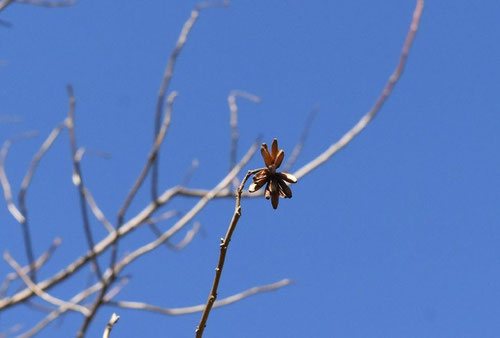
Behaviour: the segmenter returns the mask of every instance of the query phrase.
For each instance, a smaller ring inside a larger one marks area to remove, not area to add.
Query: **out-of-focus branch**
[[[195,332],[197,338],[201,338],[207,323],[208,317],[217,297],[218,287],[224,266],[226,254],[233,234],[241,215],[241,194],[244,188],[246,181],[253,175],[263,169],[259,168],[259,169],[248,171],[241,183],[237,191],[236,197],[235,208],[233,215],[227,231],[225,237],[221,239],[220,248],[220,254],[212,287],[208,298],[207,303]]]
[[[85,316],[89,314],[89,310],[85,307],[77,304],[67,302],[57,298],[45,292],[39,288],[37,286],[24,272],[20,265],[15,261],[8,251],[6,251],[3,256],[6,261],[16,272],[28,287],[38,296],[42,299],[54,305],[59,306],[64,306],[70,309],[81,313]]]
[[[4,197],[6,201],[7,207],[12,216],[21,224],[22,231],[25,250],[29,266],[30,266],[30,274],[36,279],[36,269],[33,268],[34,260],[34,254],[32,240],[30,230],[28,226],[26,217],[23,215],[22,211],[17,208],[14,202],[10,185],[5,168],[5,162],[11,144],[18,140],[32,137],[36,135],[36,132],[28,132],[16,138],[6,141],[0,150],[0,185],[2,186],[4,193]]]
[[[107,304],[122,308],[139,310],[153,312],[169,316],[185,315],[204,311],[206,304],[202,304],[193,306],[176,308],[165,308],[141,302],[121,301],[111,301]],[[274,283],[253,287],[244,291],[214,302],[213,308],[216,308],[232,304],[254,295],[262,293],[274,291],[291,284],[293,282],[287,278]]]
[[[284,165],[283,170],[285,172],[289,172],[290,170],[296,162],[303,148],[308,136],[313,122],[320,108],[316,107],[309,112],[306,120],[300,137],[296,145],[293,149],[286,164]]]
[[[137,192],[142,185],[151,167],[156,162],[159,150],[169,128],[171,120],[171,116],[173,108],[173,104],[177,96],[177,92],[172,92],[167,99],[168,103],[161,127],[155,135],[155,141],[150,152],[146,163],[133,186],[131,190],[127,196],[123,205],[118,212],[117,230],[121,228],[125,214],[137,193]],[[108,287],[113,283],[116,277],[114,266],[116,262],[118,253],[118,240],[119,236],[113,231],[113,239],[111,245],[112,248],[110,261],[109,265],[111,273],[110,277],[106,279],[103,287],[100,291],[90,311],[90,315],[86,317],[76,337],[83,337],[96,314],[98,309],[102,302]],[[157,204],[157,199],[155,198],[153,203]]]
[[[220,3],[208,2],[199,4],[191,11],[191,15],[183,25],[175,46],[168,59],[166,67],[163,75],[158,93],[154,121],[154,139],[155,141],[160,130],[160,123],[166,94],[168,90],[174,71],[178,56],[179,56],[200,14],[203,9],[215,7],[228,6],[229,1],[224,1]],[[152,200],[155,201],[158,197],[158,181],[159,161],[159,157],[157,156],[152,168],[151,185],[151,190]]]
[[[118,321],[120,317],[115,313],[113,313],[106,326],[103,334],[103,338],[109,338],[110,336],[111,331],[113,327]]]
[[[114,228],[110,221],[106,217],[102,211],[97,204],[91,192],[88,188],[84,186],[83,188],[83,192],[85,199],[89,206],[91,211],[95,217],[106,229],[110,233],[114,232]],[[82,161],[83,157],[87,152],[85,148],[79,148],[75,155],[74,161],[78,163]],[[99,154],[104,156],[107,154],[99,153]]]
[[[299,169],[293,174],[299,179],[309,173],[327,161],[335,154],[342,149],[354,139],[357,135],[363,131],[366,127],[376,116],[383,106],[386,101],[390,96],[395,86],[403,73],[408,57],[409,53],[417,32],[422,14],[424,5],[424,0],[417,0],[409,30],[406,36],[399,59],[397,66],[389,78],[380,95],[370,110],[347,132],[336,142],[314,159]]]
[[[69,133],[70,145],[72,157],[73,171],[72,180],[78,191],[79,201],[84,231],[88,247],[91,253],[91,261],[94,269],[97,275],[98,279],[102,279],[102,272],[97,258],[93,250],[95,244],[90,224],[87,206],[87,202],[85,196],[85,186],[82,174],[81,165],[78,154],[78,149],[74,127],[75,123],[74,112],[75,114],[75,106],[76,102],[73,89],[71,85],[67,85],[67,90],[69,103],[68,114],[65,123]]]
[[[4,0],[0,2],[0,12],[2,11],[14,2],[14,0]]]
[[[185,186],[189,184],[196,170],[197,170],[199,166],[199,162],[197,159],[193,159],[190,166],[186,172],[181,182],[181,185]]]
[[[231,143],[230,152],[230,170],[236,164],[237,154],[237,150],[239,137],[238,124],[238,113],[239,111],[237,103],[237,97],[243,98],[255,103],[261,103],[261,98],[251,93],[239,90],[234,90],[229,93],[227,100],[230,112]]]
[[[32,264],[25,266],[21,268],[24,274],[29,274],[32,269],[38,270],[48,261],[62,241],[60,238],[55,238],[52,243],[50,247]],[[6,293],[11,283],[18,278],[19,278],[19,274],[13,272],[8,274],[2,283],[0,287],[0,297],[3,297]]]
[[[248,162],[253,156],[258,147],[258,143],[254,143],[242,159],[218,184],[204,196],[182,217],[170,228],[155,240],[137,249],[126,256],[118,263],[116,265],[115,269],[119,271],[132,262],[143,255],[155,249],[164,242],[169,239],[185,226],[212,200],[218,192],[228,186],[234,178]]]
[[[169,127],[171,121],[171,117],[173,108],[173,104],[178,94],[174,90],[167,99],[167,106],[163,121],[160,128],[158,133],[155,133],[156,136],[155,141],[150,151],[146,162],[144,166],[134,184],[132,188],[128,194],[121,208],[118,213],[118,227],[123,223],[123,219],[125,214],[136,195],[139,189],[142,185],[150,169],[156,161],[160,147],[165,137]],[[155,199],[153,202],[157,201]]]
[[[27,193],[33,178],[40,162],[43,157],[53,144],[54,142],[60,134],[61,130],[65,127],[64,122],[54,128],[49,135],[44,141],[39,149],[35,154],[22,181],[18,196],[18,203],[20,211],[23,216],[22,222],[20,222],[23,229],[24,240],[30,267],[33,263],[34,257],[31,241],[32,243],[29,223],[28,210],[26,204],[26,199]],[[36,283],[36,269],[30,269],[30,278]]]
[[[66,7],[71,6],[76,4],[76,0],[61,0],[57,1],[57,0],[52,1],[50,0],[14,0],[16,3],[32,5],[42,7],[53,8]]]
[[[199,222],[195,222],[192,228],[188,231],[187,232],[184,237],[180,242],[176,244],[172,243],[168,240],[164,243],[167,247],[173,250],[179,251],[185,248],[194,238],[201,228],[201,223]],[[153,233],[158,237],[160,237],[163,233],[156,225],[155,223],[149,223],[148,221],[148,224]]]
[[[23,334],[18,337],[20,338],[29,338],[35,335],[53,321],[59,317],[70,309],[69,305],[62,305],[50,313],[32,328]],[[100,282],[95,283],[95,284],[73,296],[67,303],[70,304],[77,304],[84,300],[102,288],[102,283]]]

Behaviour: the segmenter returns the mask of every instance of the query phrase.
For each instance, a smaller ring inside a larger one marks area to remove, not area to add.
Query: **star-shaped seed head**
[[[271,153],[264,142],[261,147],[261,152],[266,168],[259,171],[253,176],[253,182],[249,188],[249,192],[252,193],[257,191],[265,185],[265,199],[271,199],[272,208],[277,209],[280,197],[285,198],[292,198],[292,192],[287,183],[296,183],[298,178],[288,173],[278,172],[276,171],[282,163],[284,158],[284,151],[278,148],[278,143],[277,139],[274,139],[271,148]]]

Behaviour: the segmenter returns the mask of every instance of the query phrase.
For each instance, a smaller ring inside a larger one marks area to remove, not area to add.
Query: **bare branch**
[[[78,149],[74,127],[75,123],[74,115],[76,103],[72,86],[68,84],[67,88],[69,103],[68,115],[65,121],[69,134],[71,152],[72,156],[73,172],[72,176],[74,185],[77,187],[84,231],[88,247],[92,255],[91,259],[92,265],[99,279],[102,279],[102,272],[97,258],[93,249],[95,245],[88,214],[87,204],[85,196],[85,187],[82,175],[80,160],[82,156],[78,154]]]
[[[186,172],[181,182],[181,185],[185,186],[188,185],[195,172],[198,168],[199,166],[199,162],[197,159],[193,159],[190,166]]]
[[[146,177],[149,170],[157,158],[157,157],[161,144],[163,141],[170,124],[174,101],[177,96],[177,92],[173,91],[167,99],[167,107],[161,127],[158,133],[155,133],[156,137],[155,141],[149,154],[146,163],[128,195],[127,196],[118,214],[118,227],[122,224],[124,216],[130,205],[137,193],[137,192],[142,185]]]
[[[60,238],[55,238],[52,243],[50,247],[32,264],[25,266],[21,268],[24,274],[29,274],[32,269],[38,270],[48,261],[62,241]],[[6,293],[8,289],[10,284],[19,277],[19,274],[13,272],[8,274],[2,283],[0,287],[0,297],[3,297]]]
[[[76,4],[76,0],[61,0],[57,1],[43,0],[14,0],[16,3],[32,5],[41,7],[54,8],[67,7],[72,6]]]
[[[290,170],[296,162],[303,148],[308,136],[313,122],[320,108],[314,107],[309,113],[305,122],[300,138],[296,145],[293,149],[289,158],[283,169],[284,172],[289,172]]]
[[[69,310],[70,310],[69,304],[77,304],[90,296],[102,288],[102,284],[103,283],[99,282],[86,289],[82,291],[73,297],[65,304],[60,306],[49,314],[32,328],[23,334],[18,337],[21,338],[28,338],[33,336],[44,328],[53,321]]]
[[[86,317],[76,337],[83,337],[95,315],[104,298],[107,287],[110,285],[122,269],[143,255],[155,249],[164,242],[170,238],[180,230],[210,202],[216,193],[227,186],[231,182],[241,169],[251,159],[257,148],[257,144],[255,142],[243,158],[223,180],[221,181],[188,212],[168,230],[155,240],[137,249],[126,256],[122,260],[116,264],[112,264],[106,273],[106,281],[97,298],[91,310],[91,314]],[[161,205],[161,196],[155,204],[155,208]],[[116,243],[116,237],[112,243]]]
[[[199,222],[195,222],[192,228],[188,231],[184,237],[180,242],[176,244],[172,243],[168,240],[164,243],[167,247],[173,250],[179,251],[185,248],[194,238],[201,228],[201,223]],[[161,236],[163,232],[157,227],[155,223],[148,223],[152,231],[157,237]]]
[[[36,279],[36,269],[33,268],[34,260],[34,253],[30,230],[27,222],[27,218],[23,215],[23,211],[18,209],[13,201],[13,199],[9,181],[5,169],[5,161],[11,144],[18,140],[32,137],[36,135],[36,132],[28,132],[16,138],[6,141],[0,151],[0,184],[3,189],[6,202],[9,211],[13,216],[21,225],[26,256],[30,267],[30,275],[32,275],[34,280]]]
[[[227,100],[230,112],[231,143],[230,152],[230,171],[236,163],[237,155],[237,149],[239,137],[238,124],[238,113],[239,111],[237,103],[237,97],[243,98],[255,103],[261,103],[261,98],[251,93],[239,90],[234,90],[229,93]]]
[[[106,229],[109,233],[111,233],[115,231],[114,227],[106,217],[95,201],[95,200],[92,194],[88,188],[84,188],[84,195],[89,206],[93,214],[96,218]]]
[[[199,17],[200,13],[203,9],[224,6],[222,7],[228,6],[229,2],[224,0],[222,3],[209,2],[198,4],[191,12],[190,16],[183,26],[174,48],[169,57],[162,79],[158,93],[154,121],[154,140],[156,141],[158,133],[160,132],[160,123],[166,94],[173,76],[176,62],[193,28]],[[151,182],[151,190],[152,200],[155,201],[158,197],[158,182],[159,158],[157,155],[153,164]]]
[[[16,272],[30,289],[39,297],[47,302],[57,306],[63,306],[67,307],[72,310],[79,312],[86,316],[89,314],[89,310],[85,307],[77,304],[67,302],[50,295],[42,290],[25,274],[23,270],[10,254],[7,250],[3,256],[7,262]]]
[[[239,163],[211,190],[196,203],[190,211],[189,211],[170,228],[155,240],[137,249],[126,256],[115,266],[115,270],[120,271],[126,266],[141,256],[155,249],[164,242],[169,239],[179,231],[195,217],[214,197],[218,192],[229,185],[235,177],[248,162],[252,157],[258,147],[255,142]],[[166,194],[168,191],[162,195],[168,200]],[[158,201],[162,201],[161,195]]]
[[[397,66],[389,78],[380,95],[370,110],[347,132],[335,143],[314,159],[299,169],[293,174],[299,179],[309,173],[327,161],[335,154],[342,149],[354,139],[358,134],[362,132],[365,128],[375,117],[391,94],[395,86],[403,73],[408,57],[412,45],[418,29],[424,6],[424,0],[417,0],[409,30],[406,36]]]
[[[212,288],[209,295],[206,306],[195,332],[197,338],[201,338],[202,336],[211,310],[217,297],[217,293],[218,287],[224,266],[226,254],[234,231],[241,215],[241,194],[244,188],[246,181],[253,175],[261,170],[263,170],[260,167],[259,169],[248,171],[241,183],[237,191],[234,213],[225,236],[225,237],[221,239],[220,248],[220,253]]]
[[[40,162],[43,157],[53,144],[56,139],[60,134],[61,130],[65,127],[64,122],[54,128],[49,135],[44,141],[39,149],[35,154],[22,181],[18,196],[18,203],[20,211],[24,217],[21,223],[23,230],[24,240],[30,267],[33,263],[34,257],[31,241],[32,243],[29,223],[28,210],[26,204],[26,196],[31,183]],[[30,278],[36,283],[36,269],[30,269]]]
[[[121,301],[111,301],[107,304],[122,308],[139,310],[153,312],[169,316],[185,315],[204,311],[206,304],[202,304],[188,307],[172,308],[165,308],[141,302]],[[293,282],[287,278],[274,283],[253,287],[244,291],[217,301],[214,303],[213,308],[216,308],[232,304],[254,295],[262,293],[274,291],[291,284]]]
[[[14,0],[2,0],[0,3],[0,12],[2,11],[14,2]]]
[[[113,313],[107,324],[103,334],[103,338],[109,338],[111,331],[113,327],[118,321],[120,317],[115,313]]]

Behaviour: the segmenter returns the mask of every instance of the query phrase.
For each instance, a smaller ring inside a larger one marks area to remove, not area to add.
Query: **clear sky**
[[[362,135],[323,166],[293,185],[294,198],[281,201],[277,212],[263,199],[243,200],[243,215],[230,247],[219,294],[222,298],[254,286],[289,278],[295,283],[273,293],[258,295],[212,312],[205,337],[278,337],[429,338],[498,337],[500,330],[500,202],[499,148],[500,1],[427,1],[420,29],[403,78],[377,118]],[[211,188],[228,172],[230,135],[227,95],[234,88],[260,95],[262,104],[240,101],[240,146],[237,154],[241,156],[259,134],[269,143],[276,136],[288,155],[297,142],[311,108],[320,107],[296,168],[310,161],[349,129],[372,105],[395,66],[416,1],[297,1],[233,1],[229,8],[204,10],[178,62],[171,88],[180,92],[162,153],[160,191],[181,182],[193,159],[200,161],[189,187]],[[142,166],[151,143],[156,95],[167,59],[195,1],[111,1],[81,0],[72,8],[48,9],[15,3],[0,14],[0,18],[13,26],[0,28],[0,141],[36,129],[41,136],[14,144],[6,168],[16,193],[32,155],[53,127],[64,120],[67,110],[66,83],[73,83],[77,100],[76,129],[79,144],[95,152],[109,152],[110,160],[89,154],[82,163],[86,183],[107,217],[112,220]],[[161,247],[155,254],[142,258],[123,272],[131,278],[116,299],[146,302],[167,308],[202,304],[208,295],[218,254],[218,244],[233,212],[233,200],[216,200],[197,217],[203,230],[184,251],[177,252]],[[43,252],[57,235],[64,241],[39,276],[48,277],[86,250],[76,191],[72,184],[68,135],[64,133],[41,164],[27,199],[37,256]],[[97,338],[114,310],[122,316],[111,336],[118,337],[192,337],[200,314],[174,317],[103,306],[87,335]],[[2,202],[0,206],[0,247],[25,264],[21,230]],[[0,314],[0,333],[20,323],[24,332],[44,317],[45,313],[21,306]],[[71,313],[42,331],[38,337],[71,337],[82,322],[81,314]],[[88,268],[52,292],[66,300],[90,282]],[[121,256],[155,237],[143,228],[122,243]],[[163,210],[187,211],[197,202],[194,198],[179,198]],[[150,194],[143,190],[127,216],[145,207]],[[96,238],[106,235],[102,225],[91,220]],[[260,157],[254,157],[247,169],[262,166]],[[2,277],[12,269],[2,260],[0,270]],[[21,120],[8,123],[9,116]]]

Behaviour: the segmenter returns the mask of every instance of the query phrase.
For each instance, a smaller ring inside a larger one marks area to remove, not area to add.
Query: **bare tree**
[[[229,151],[229,172],[220,174],[220,180],[209,188],[189,188],[189,178],[196,165],[188,171],[185,181],[160,192],[158,182],[160,163],[159,154],[170,127],[177,92],[170,89],[170,83],[174,74],[176,62],[202,12],[208,8],[227,6],[227,2],[201,4],[194,8],[181,30],[175,46],[169,57],[158,92],[154,117],[154,129],[153,142],[143,166],[114,220],[105,215],[87,185],[82,163],[87,150],[78,144],[75,132],[76,95],[71,84],[67,87],[68,111],[66,116],[45,139],[33,157],[15,197],[6,168],[9,151],[18,141],[31,135],[27,134],[4,142],[0,152],[0,180],[7,209],[20,226],[23,236],[27,262],[23,265],[6,250],[3,257],[13,270],[5,276],[0,288],[0,311],[6,311],[21,304],[38,306],[35,300],[42,301],[48,309],[37,324],[22,333],[21,337],[33,336],[70,311],[80,314],[83,320],[77,331],[77,337],[83,337],[103,306],[127,309],[133,309],[171,316],[200,312],[201,318],[196,328],[196,337],[202,337],[212,308],[227,305],[257,294],[277,290],[292,283],[288,278],[267,285],[257,286],[217,301],[218,288],[231,239],[242,213],[242,200],[264,197],[271,200],[274,208],[278,207],[279,198],[289,198],[292,194],[288,185],[310,174],[346,146],[370,124],[386,102],[403,73],[411,47],[420,23],[424,1],[417,0],[410,26],[397,64],[374,104],[360,120],[339,139],[300,168],[289,174],[276,171],[283,161],[284,153],[274,141],[271,150],[257,140],[238,160],[238,100],[242,98],[258,104],[261,99],[253,94],[237,90],[229,92],[228,101],[230,115],[231,141]],[[199,232],[199,224],[195,223],[178,244],[172,241],[173,236],[191,225],[199,213],[210,203],[223,198],[235,198],[235,208],[225,237],[221,239],[219,258],[214,279],[206,303],[182,308],[171,308],[134,301],[120,300],[118,296],[129,280],[122,270],[133,264],[139,264],[138,259],[165,245],[174,250],[183,250]],[[32,232],[26,198],[39,164],[64,131],[68,132],[73,172],[72,181],[78,193],[82,227],[88,249],[48,278],[40,279],[37,273],[60,247],[61,241],[58,237],[41,256],[34,253]],[[78,272],[89,268],[96,280],[67,299],[56,298],[54,291]],[[154,239],[136,247],[127,247],[126,254],[120,256],[119,247],[126,236],[134,236],[134,229],[149,228],[155,235]],[[150,200],[144,202],[140,211],[130,216],[129,209],[149,176],[150,180]],[[41,6],[54,7],[71,5],[73,1],[4,1],[0,2],[0,12],[13,3],[24,3]],[[192,198],[197,202],[187,211],[165,210],[168,204],[180,196]],[[310,126],[309,121],[288,162],[282,166],[288,171],[299,157]],[[265,167],[250,170],[241,178],[241,172],[260,147]],[[108,234],[97,239],[90,225],[93,216]],[[104,338],[109,336],[119,317],[113,314],[104,330]],[[156,224],[166,220],[173,222],[167,230],[161,230]],[[110,251],[109,262],[104,265],[100,259],[106,251]],[[252,178],[249,192],[245,192],[245,184]],[[10,287],[15,283],[22,286],[17,289]]]

